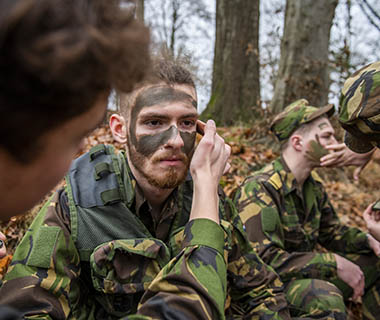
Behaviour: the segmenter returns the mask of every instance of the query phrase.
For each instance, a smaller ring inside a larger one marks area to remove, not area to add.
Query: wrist
[[[193,196],[192,207],[190,215],[190,220],[201,218],[209,219],[219,224],[219,198],[217,192],[217,187],[206,185],[199,185],[198,187],[194,185]]]

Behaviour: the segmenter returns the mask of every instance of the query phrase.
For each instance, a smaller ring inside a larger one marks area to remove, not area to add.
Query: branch
[[[359,5],[363,12],[366,16],[370,23],[380,32],[380,27],[374,22],[370,16],[366,11],[361,1],[358,1]],[[366,0],[362,0],[364,1]]]
[[[374,16],[379,20],[380,20],[380,17],[370,4],[366,1],[368,0],[363,0],[363,1]]]

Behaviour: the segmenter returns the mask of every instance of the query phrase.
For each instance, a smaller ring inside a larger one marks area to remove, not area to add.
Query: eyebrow
[[[160,113],[152,112],[148,112],[141,115],[140,114],[141,119],[152,118],[165,120],[170,118],[172,118],[167,115]],[[188,113],[179,117],[179,119],[196,118],[200,117],[199,116],[198,113],[194,112],[190,112],[192,113]]]

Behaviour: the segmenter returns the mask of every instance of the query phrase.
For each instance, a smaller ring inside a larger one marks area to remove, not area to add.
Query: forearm
[[[217,193],[217,189],[218,185],[208,180],[202,181],[202,179],[197,179],[199,180],[194,180],[194,189],[192,203],[192,207],[190,215],[190,221],[196,219],[200,218],[204,218],[209,219],[219,224],[219,213],[218,206],[219,198]]]
[[[26,318],[30,317],[34,319],[38,316],[42,319],[66,319],[70,312],[71,304],[68,293],[72,288],[71,281],[80,274],[79,261],[79,256],[74,244],[64,229],[64,225],[56,213],[56,208],[59,208],[58,201],[58,194],[55,194],[51,201],[47,203],[37,216],[16,249],[11,265],[4,279],[4,283],[0,291],[0,304],[10,305],[17,309],[23,310]]]
[[[282,281],[289,281],[293,279],[312,278],[324,280],[328,280],[335,276],[336,276],[336,264],[335,259],[332,253],[299,252],[294,252],[290,253],[276,246],[263,246],[258,249],[263,260],[272,266],[279,275]]]
[[[342,253],[368,253],[372,251],[368,244],[367,234],[358,229],[354,228],[342,227],[344,228],[339,229],[339,232],[334,233],[332,238],[331,235],[328,241],[321,241],[321,244],[329,250],[332,251]]]
[[[187,224],[185,231],[184,250],[170,262],[158,275],[148,288],[139,305],[138,314],[161,319],[170,318],[169,314],[178,313],[184,318],[193,319],[224,319],[224,308],[226,293],[226,262],[224,258],[224,250],[225,236],[222,228],[212,221],[205,219],[195,219]]]

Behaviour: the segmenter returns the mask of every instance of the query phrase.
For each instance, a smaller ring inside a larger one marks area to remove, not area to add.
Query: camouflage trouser
[[[349,254],[351,255],[345,255],[345,257],[360,266],[365,276],[365,293],[362,298],[363,314],[363,319],[380,319],[380,259],[373,254],[367,255]],[[341,280],[336,280],[332,282],[343,292],[344,299],[347,300],[351,296],[353,292],[351,288]]]
[[[288,302],[290,303],[292,316],[297,317],[302,317],[309,316],[314,318],[325,317],[322,311],[331,311],[330,316],[340,319],[345,318],[346,314],[344,301],[347,301],[352,295],[353,291],[348,285],[339,279],[334,278],[331,282],[315,279],[303,279],[291,281],[285,284],[285,289]],[[380,319],[380,259],[373,255],[365,255],[351,254],[344,257],[348,259],[360,266],[365,276],[365,293],[362,298],[363,306],[363,319]]]
[[[318,319],[345,319],[346,317],[345,305],[341,291],[333,284],[327,281],[316,279],[301,279],[291,281],[285,284],[286,297],[290,307],[291,316],[303,318],[306,317]]]

